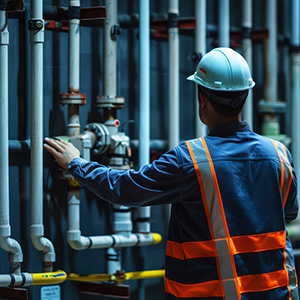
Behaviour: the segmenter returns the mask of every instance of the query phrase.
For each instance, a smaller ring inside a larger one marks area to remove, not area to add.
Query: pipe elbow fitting
[[[23,261],[23,256],[22,249],[19,243],[15,240],[9,237],[0,237],[0,247],[5,251],[9,253],[9,261],[12,263],[22,263]]]
[[[81,235],[81,231],[80,230],[72,231],[72,230],[67,232],[67,241],[70,247],[75,250],[83,250],[88,249],[91,245],[91,240],[87,237]]]

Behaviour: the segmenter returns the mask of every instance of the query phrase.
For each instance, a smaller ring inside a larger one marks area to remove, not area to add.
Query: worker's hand
[[[52,154],[57,162],[65,169],[67,170],[67,167],[70,161],[76,158],[80,157],[80,153],[78,149],[70,143],[66,142],[62,140],[58,140],[49,138],[45,138],[45,141],[44,148]]]

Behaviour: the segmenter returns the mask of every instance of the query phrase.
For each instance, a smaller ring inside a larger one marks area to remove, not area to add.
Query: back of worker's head
[[[237,52],[230,48],[220,47],[212,50],[202,57],[198,65],[195,73],[186,78],[198,84],[199,92],[205,95],[210,101],[213,107],[219,114],[229,116],[234,116],[240,113],[248,94],[249,90],[254,87],[255,83],[252,78],[249,67],[245,59]]]

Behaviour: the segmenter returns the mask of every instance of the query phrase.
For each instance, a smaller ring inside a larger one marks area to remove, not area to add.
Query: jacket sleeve
[[[144,166],[138,171],[132,170],[122,171],[112,169],[94,162],[89,162],[80,158],[76,158],[71,161],[68,166],[69,171],[79,183],[102,199],[111,203],[128,206],[143,206],[159,204],[169,204],[180,200],[180,168],[177,156],[176,147],[152,163]]]
[[[286,202],[285,209],[285,221],[287,225],[289,223],[297,217],[299,207],[298,203],[297,190],[297,176],[293,167],[293,162],[292,157],[289,151],[287,149],[287,154],[290,164],[292,168],[292,179],[291,183],[290,188]]]

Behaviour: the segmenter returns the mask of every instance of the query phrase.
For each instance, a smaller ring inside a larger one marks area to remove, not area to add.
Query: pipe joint
[[[242,39],[251,39],[252,29],[252,27],[250,27],[242,26]]]
[[[9,45],[9,32],[6,30],[2,30],[4,31],[0,31],[0,46]]]
[[[80,230],[69,230],[67,233],[67,240],[70,247],[75,250],[84,250],[90,248],[92,245],[91,239],[87,237],[82,236]]]
[[[179,14],[177,13],[169,12],[168,15],[168,28],[179,28]]]
[[[69,20],[75,19],[79,19],[80,21],[80,6],[70,6],[69,9]]]

